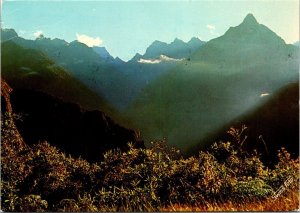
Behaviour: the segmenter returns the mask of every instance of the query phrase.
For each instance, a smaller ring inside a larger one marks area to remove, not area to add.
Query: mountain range
[[[108,63],[95,52],[93,48],[89,47],[82,43],[75,41],[69,43],[63,40],[57,39],[51,39],[43,37],[40,37],[34,40],[27,40],[20,37],[12,30],[2,30],[1,37],[2,35],[2,42],[8,40],[13,42],[23,47],[38,50],[47,55],[57,65],[67,70],[71,75],[79,80],[87,86],[91,90],[95,92],[99,95],[104,98],[106,102],[111,103],[116,106],[121,105],[123,101],[123,97],[127,97],[130,92],[130,87],[127,91],[123,89],[128,85],[131,85],[124,74],[116,70],[113,66]],[[116,82],[113,84],[110,82]]]
[[[70,74],[84,83],[89,88],[105,99],[107,102],[119,110],[125,109],[138,95],[143,88],[151,81],[167,70],[175,66],[177,62],[189,55],[204,43],[196,38],[192,38],[187,44],[177,38],[170,44],[162,42],[156,41],[147,49],[145,54],[136,56],[127,63],[118,58],[114,59],[104,47],[89,47],[81,43],[76,40],[69,43],[63,40],[55,38],[55,39],[46,38],[42,36],[34,40],[29,40],[19,37],[15,30],[11,29],[1,30],[1,38],[2,42],[11,41],[23,47],[41,51],[59,66],[65,68]],[[140,61],[143,59],[152,60],[149,56],[153,57],[153,61],[163,55],[164,58],[156,64],[151,66],[145,61]],[[171,57],[177,57],[178,52],[181,59]]]
[[[235,118],[264,103],[278,90],[289,83],[298,81],[298,69],[299,50],[296,46],[286,44],[282,39],[264,25],[258,23],[252,14],[248,14],[240,25],[231,28],[223,35],[206,43],[192,54],[189,61],[181,61],[177,66],[160,76],[146,87],[138,98],[128,107],[127,116],[132,122],[135,128],[139,129],[147,141],[159,138],[166,138],[172,144],[186,151],[199,143],[208,135]]]
[[[124,150],[128,148],[127,143],[131,142],[138,147],[144,147],[143,142],[138,137],[136,131],[121,126],[105,113],[116,115],[116,111],[100,96],[88,88],[80,81],[72,76],[68,70],[57,65],[44,53],[36,49],[24,48],[10,40],[2,43],[1,48],[2,52],[1,57],[1,91],[3,96],[1,99],[1,112],[3,117],[6,112],[16,115],[22,119],[14,119],[14,126],[26,143],[30,145],[45,141],[55,145],[63,151],[74,156],[80,156],[90,161],[97,161],[101,159],[106,151],[117,148]]]
[[[143,55],[137,53],[131,60],[125,62],[118,58],[113,58],[104,47],[89,47],[77,41],[69,42],[59,39],[50,39],[42,36],[34,40],[27,40],[18,36],[14,30],[10,29],[1,30],[2,56],[2,75],[13,88],[20,89],[28,89],[49,94],[67,101],[78,104],[88,110],[100,109],[110,115],[116,120],[131,128],[141,132],[143,139],[148,142],[157,139],[166,138],[170,144],[174,145],[189,153],[194,147],[202,147],[207,143],[206,139],[212,135],[223,135],[218,132],[224,127],[229,127],[237,118],[248,118],[243,120],[249,124],[249,129],[254,129],[256,116],[252,112],[261,108],[272,105],[272,98],[288,85],[298,82],[299,60],[299,47],[295,45],[290,45],[268,28],[258,22],[252,14],[248,14],[240,25],[228,29],[224,35],[206,42],[193,38],[188,42],[183,42],[177,38],[169,44],[159,41],[155,41],[148,47]],[[280,136],[285,136],[288,130],[280,127],[283,132]],[[266,137],[266,143],[270,145],[272,138]],[[278,116],[278,110],[268,117]],[[294,136],[291,143],[296,143]]]
[[[37,50],[24,48],[11,41],[1,43],[2,54],[1,55],[1,77],[5,79],[13,89],[30,89],[38,91],[42,91],[67,101],[75,103],[87,109],[102,109],[108,111],[112,111],[112,109],[102,97],[89,89],[80,81],[72,76],[68,71],[61,67],[56,65],[47,55],[42,52]]]

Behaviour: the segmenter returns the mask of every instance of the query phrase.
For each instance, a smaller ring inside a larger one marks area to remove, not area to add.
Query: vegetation
[[[261,161],[258,154],[244,152],[241,148],[245,138],[242,132],[244,127],[240,130],[232,128],[228,131],[233,137],[233,141],[215,143],[208,151],[201,151],[198,156],[185,159],[177,149],[167,146],[165,141],[153,142],[150,148],[140,149],[135,148],[129,143],[129,149],[126,153],[119,150],[108,151],[105,155],[103,161],[92,164],[81,158],[76,159],[63,153],[45,141],[30,147],[20,143],[20,136],[17,131],[12,120],[9,116],[3,116],[1,127],[2,140],[1,185],[1,207],[3,211],[128,211],[162,211],[183,210],[187,211],[206,210],[292,210],[298,209],[299,201],[298,189],[299,175],[299,159],[291,159],[289,154],[283,147],[278,153],[278,163],[272,168],[265,167]]]

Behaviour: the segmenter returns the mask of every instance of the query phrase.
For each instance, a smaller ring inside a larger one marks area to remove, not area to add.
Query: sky
[[[205,41],[223,35],[229,27],[239,25],[248,13],[252,13],[256,18],[258,22],[265,25],[282,37],[288,43],[293,43],[299,40],[299,0],[293,0],[214,0],[202,0],[152,1],[148,0],[138,1],[109,1],[65,0],[55,1],[3,0],[2,5],[2,17],[1,24],[2,28],[14,28],[21,38],[34,39],[41,34],[50,38],[60,38],[70,42],[74,40],[78,40],[90,46],[104,46],[113,57],[119,57],[126,61],[130,59],[137,53],[144,54],[147,48],[153,41],[157,40],[169,43],[178,38],[187,42],[193,37],[197,37]]]

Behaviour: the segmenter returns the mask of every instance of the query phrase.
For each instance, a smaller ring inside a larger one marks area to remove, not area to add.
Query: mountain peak
[[[130,61],[137,61],[143,57],[141,54],[137,53],[135,55]]]
[[[2,29],[1,27],[1,41],[5,41],[19,37],[18,36],[18,35],[14,29]]]
[[[179,44],[185,43],[185,42],[177,38],[176,37],[172,43],[175,44],[173,43],[178,44],[181,43]]]
[[[192,37],[189,41],[189,42],[196,41],[202,41],[200,39],[196,37]]]
[[[156,40],[149,46],[159,46],[164,45],[167,43],[157,40]]]
[[[196,37],[192,37],[188,42],[188,45],[195,45],[200,44],[198,45],[205,43],[205,42]]]
[[[115,59],[116,62],[124,63],[124,62],[121,58],[117,57]]]
[[[249,13],[244,19],[243,22],[245,24],[258,24],[257,20],[256,19],[253,14]]]
[[[113,60],[113,58],[110,54],[105,47],[98,47],[94,46],[93,49],[102,59],[109,60]]]

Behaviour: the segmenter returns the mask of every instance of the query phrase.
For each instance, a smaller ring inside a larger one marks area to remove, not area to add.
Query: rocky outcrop
[[[100,111],[88,111],[84,110],[77,105],[72,103],[67,103],[59,99],[42,92],[29,90],[14,90],[10,96],[12,108],[14,113],[18,114],[21,119],[15,120],[16,125],[26,143],[30,145],[43,141],[47,141],[51,144],[58,147],[63,151],[77,157],[81,157],[93,162],[103,159],[103,153],[111,149],[115,149],[128,150],[127,142],[131,142],[136,147],[144,147],[144,143],[139,139],[138,134],[134,131],[121,126],[116,123],[109,117]],[[5,97],[9,100],[9,96]]]

